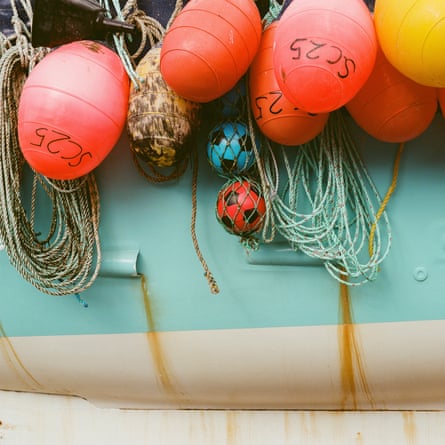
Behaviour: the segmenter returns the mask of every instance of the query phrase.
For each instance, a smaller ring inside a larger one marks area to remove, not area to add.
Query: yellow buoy
[[[420,84],[440,88],[445,86],[445,59],[443,55],[445,39],[445,2],[441,0],[376,0],[374,14],[377,36],[381,47],[388,61],[398,70],[407,77]]]

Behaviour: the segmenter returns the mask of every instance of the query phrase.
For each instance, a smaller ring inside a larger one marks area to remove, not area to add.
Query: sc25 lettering
[[[67,161],[67,165],[74,168],[79,166],[83,159],[86,157],[93,158],[92,154],[88,151],[84,151],[83,147],[77,142],[71,139],[71,137],[65,133],[43,127],[39,127],[35,129],[35,140],[29,143],[35,146],[44,148],[52,155],[58,156],[61,159]]]
[[[256,107],[255,119],[258,120],[262,119],[264,116],[264,111],[265,111],[273,115],[278,115],[284,111],[284,110],[281,104],[282,100],[284,97],[282,92],[278,90],[274,90],[269,92],[264,95],[255,97],[255,109]],[[317,113],[306,113],[310,116],[316,116]],[[296,111],[300,109],[296,107],[291,108]]]
[[[338,65],[339,67],[337,74],[339,78],[344,79],[350,76],[350,74],[356,72],[356,64],[354,60],[344,55],[343,50],[337,46],[327,43],[317,41],[307,38],[297,38],[290,44],[289,48],[292,53],[292,60],[299,60],[304,59],[313,60],[320,59],[330,65]]]

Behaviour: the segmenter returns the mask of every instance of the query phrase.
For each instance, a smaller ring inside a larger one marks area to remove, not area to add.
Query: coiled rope
[[[24,278],[39,290],[50,295],[77,294],[85,290],[94,282],[100,268],[101,254],[98,230],[99,226],[99,195],[95,178],[92,173],[80,179],[68,181],[51,181],[27,168],[19,146],[17,135],[18,120],[17,116],[20,93],[29,72],[48,51],[43,48],[33,48],[30,43],[30,32],[26,23],[19,18],[13,0],[12,0],[15,35],[8,39],[0,59],[0,101],[1,105],[0,124],[0,236],[11,263]],[[40,208],[44,207],[39,200],[43,193],[49,200],[52,211],[48,232],[43,235],[35,226],[36,214]],[[32,175],[32,189],[30,195],[28,211],[24,206],[25,182],[28,173]],[[32,18],[32,9],[29,0],[21,0],[30,22]]]

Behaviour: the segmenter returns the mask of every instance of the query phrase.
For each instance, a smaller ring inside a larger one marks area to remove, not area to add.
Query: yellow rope
[[[399,170],[400,161],[404,148],[405,143],[400,143],[394,162],[393,173],[392,181],[377,213],[376,218],[371,228],[370,232],[368,250],[369,248],[369,256],[372,257],[373,255],[373,250],[374,238],[377,225],[378,222],[383,213],[384,212],[389,201],[396,188]]]

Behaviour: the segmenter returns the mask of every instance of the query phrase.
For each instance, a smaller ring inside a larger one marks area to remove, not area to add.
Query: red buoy
[[[431,123],[436,113],[438,106],[437,92],[435,88],[419,84],[398,71],[386,58],[381,50],[379,51],[373,72],[365,84],[346,106],[347,109],[356,123],[369,134],[380,141],[395,143],[406,142],[422,134]]]
[[[249,69],[249,79],[250,105],[257,124],[261,132],[272,141],[284,145],[291,146],[304,144],[317,136],[323,129],[329,117],[329,113],[312,114],[297,108],[288,98],[284,96],[276,80],[273,62],[273,46],[278,22],[273,22],[263,33],[259,49]]]
[[[221,96],[233,88],[246,72],[257,51],[261,37],[262,24],[260,14],[253,0],[190,0],[173,21],[166,33],[162,42],[160,69],[165,81],[178,95],[195,102],[209,102]]]
[[[80,41],[60,46],[43,58],[31,72],[24,85],[20,98],[18,114],[18,138],[23,155],[32,168],[41,174],[53,179],[65,180],[74,179],[87,174],[100,164],[118,141],[124,127],[128,108],[129,90],[129,78],[119,57],[115,52],[103,45],[92,41]]]
[[[369,77],[375,61],[377,49],[377,41],[372,17],[363,0],[299,0],[291,3],[279,20],[276,34],[274,52],[274,64],[277,80],[282,91],[294,105],[308,112],[321,113],[332,111],[339,108],[351,99]]]

